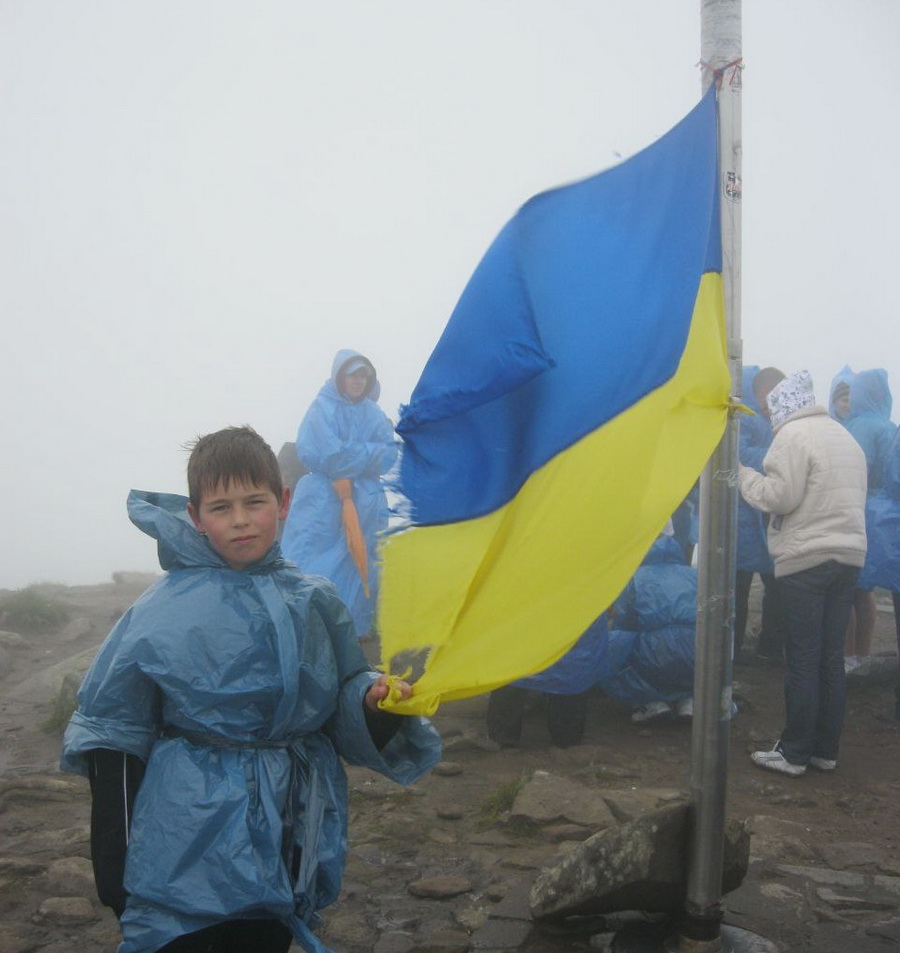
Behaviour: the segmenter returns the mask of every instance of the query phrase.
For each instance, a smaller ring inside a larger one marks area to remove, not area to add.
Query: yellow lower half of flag
[[[725,346],[722,276],[710,272],[701,281],[686,346],[674,377],[632,406],[552,459],[529,478],[514,499],[490,515],[459,523],[412,528],[389,537],[384,545],[379,617],[383,664],[392,673],[401,674],[410,666],[417,672],[413,697],[385,705],[398,713],[433,714],[441,701],[473,696],[544,670],[570,649],[589,625],[617,598],[668,519],[692,486],[724,431],[730,385]]]

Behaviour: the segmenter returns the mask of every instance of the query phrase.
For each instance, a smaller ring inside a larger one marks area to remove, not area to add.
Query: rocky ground
[[[327,915],[320,935],[339,953],[460,953],[513,949],[541,953],[612,949],[617,922],[595,917],[551,928],[535,925],[528,916],[527,893],[534,876],[594,832],[605,815],[615,824],[678,798],[689,786],[691,734],[688,722],[634,726],[623,709],[600,695],[592,699],[586,744],[566,750],[551,748],[538,706],[530,713],[522,748],[500,750],[484,737],[484,698],[447,704],[434,719],[445,740],[445,762],[412,789],[401,789],[368,772],[351,769],[350,856],[342,899]],[[749,751],[772,744],[782,719],[781,669],[739,665],[734,671],[740,712],[733,723],[728,771],[728,815],[747,821],[751,834],[751,867],[742,887],[724,898],[725,924],[755,933],[772,950],[871,953],[900,946],[900,726],[884,717],[893,711],[893,675],[853,675],[840,766],[834,774],[811,772],[796,780],[764,772],[749,763]],[[66,673],[82,669],[109,627],[148,582],[148,578],[124,575],[106,586],[42,588],[70,608],[70,620],[57,635],[0,633],[0,953],[112,953],[118,938],[115,918],[95,900],[89,859],[87,782],[56,772],[60,733],[53,726],[55,702]],[[894,629],[889,600],[880,592],[877,651],[894,656]],[[539,781],[543,798],[526,797]]]

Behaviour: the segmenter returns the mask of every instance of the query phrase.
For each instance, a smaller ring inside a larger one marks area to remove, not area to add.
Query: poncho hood
[[[848,389],[856,375],[850,366],[845,364],[832,380],[829,391],[829,401],[828,412],[832,418],[844,422],[845,418],[841,418],[837,413],[835,407],[835,401],[837,393],[845,387]]]
[[[343,370],[350,364],[363,364],[371,370],[372,378],[371,384],[363,399],[377,402],[380,395],[380,383],[377,378],[377,372],[371,361],[359,352],[351,349],[341,349],[336,354],[333,360],[330,380],[323,387],[321,393],[325,393],[327,388],[333,398],[349,403],[353,403],[339,389],[339,379]]]
[[[850,411],[849,420],[865,415],[871,415],[886,420],[890,420],[892,408],[892,398],[889,387],[887,371],[879,368],[863,371],[856,375],[850,384]]]
[[[229,569],[227,563],[212,547],[206,538],[197,531],[187,510],[188,498],[180,495],[147,491],[133,490],[129,493],[127,504],[129,519],[144,533],[157,540],[159,562],[163,570],[198,568],[212,568]],[[252,573],[272,571],[284,564],[279,545],[275,543],[264,558],[244,571]]]
[[[760,370],[759,366],[755,365],[744,365],[742,368],[742,379],[741,402],[757,415],[761,414],[761,408],[755,394],[753,384],[756,377]]]

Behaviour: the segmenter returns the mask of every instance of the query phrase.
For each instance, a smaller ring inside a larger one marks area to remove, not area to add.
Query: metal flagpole
[[[694,951],[722,949],[720,929],[727,770],[732,712],[732,670],[737,506],[738,420],[730,412],[724,434],[700,478],[700,537],[698,543],[698,621],[696,638],[691,782],[692,796],[692,824],[685,909],[679,928],[681,947]],[[741,383],[740,261],[741,241],[741,0],[701,0],[701,42],[704,91],[712,81],[719,85],[719,171],[724,285],[728,359],[733,395],[739,395]]]

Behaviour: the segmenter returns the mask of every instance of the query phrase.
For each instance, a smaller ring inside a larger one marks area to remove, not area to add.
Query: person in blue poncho
[[[548,732],[553,746],[565,749],[582,743],[585,730],[589,692],[603,671],[607,627],[605,612],[583,634],[570,650],[544,671],[490,692],[486,717],[488,737],[503,746],[519,746],[528,701],[538,700],[543,708]]]
[[[865,453],[869,496],[882,488],[891,445],[897,427],[890,421],[892,402],[886,370],[874,369],[860,372],[850,381],[850,411],[845,425]],[[865,568],[853,600],[853,620],[849,628],[844,650],[846,670],[851,671],[870,656],[876,621],[876,609],[873,591],[865,584]],[[873,558],[870,554],[867,558],[867,563]]]
[[[657,539],[613,608],[613,619],[607,639],[605,669],[597,683],[606,694],[635,707],[632,720],[639,723],[673,716],[690,717],[693,712],[693,685],[697,600],[697,571],[684,563],[681,547],[673,538],[663,535]]]
[[[769,554],[766,534],[767,516],[739,498],[737,528],[734,643],[734,660],[738,662],[747,660],[742,651],[748,616],[749,599],[753,575],[758,573],[763,584],[761,623],[756,649],[757,659],[774,665],[782,662],[784,640],[782,626],[779,585],[774,576],[774,565]],[[742,400],[754,415],[742,415],[740,422],[739,455],[741,464],[763,473],[763,461],[772,441],[773,436],[767,409],[760,404],[758,393],[770,387],[772,381],[780,380],[784,374],[773,367],[765,368],[749,365],[742,368]]]
[[[189,497],[132,491],[127,504],[131,520],[156,541],[164,574],[125,614],[103,643],[78,692],[78,706],[65,732],[61,768],[89,776],[92,794],[92,855],[99,897],[119,915],[123,939],[118,953],[284,953],[295,938],[308,953],[327,950],[314,934],[318,911],[338,898],[346,852],[348,796],[342,759],[377,770],[403,784],[412,782],[440,760],[440,740],[427,720],[384,712],[378,704],[390,691],[388,679],[369,669],[347,612],[329,581],[305,575],[282,558],[275,534],[289,502],[274,453],[251,428],[228,428],[197,440],[188,463]],[[406,698],[412,688],[401,681],[394,686]]]
[[[894,434],[884,466],[882,484],[877,490],[867,495],[866,512],[866,528],[868,547],[866,562],[860,577],[860,587],[869,591],[877,586],[889,590],[892,594],[898,650],[900,656],[900,428]],[[898,673],[895,697],[894,718],[900,722],[900,673]]]
[[[376,403],[380,390],[375,368],[367,358],[352,350],[340,350],[334,358],[330,379],[325,382],[300,424],[295,451],[307,473],[299,479],[283,531],[281,543],[284,554],[305,572],[330,578],[350,612],[359,638],[367,637],[372,627],[378,591],[379,575],[376,548],[379,534],[388,527],[388,506],[380,478],[391,469],[399,454],[391,422]]]
[[[838,422],[846,425],[850,412],[850,384],[856,375],[848,365],[844,365],[832,380],[830,385],[829,412],[830,416]]]

